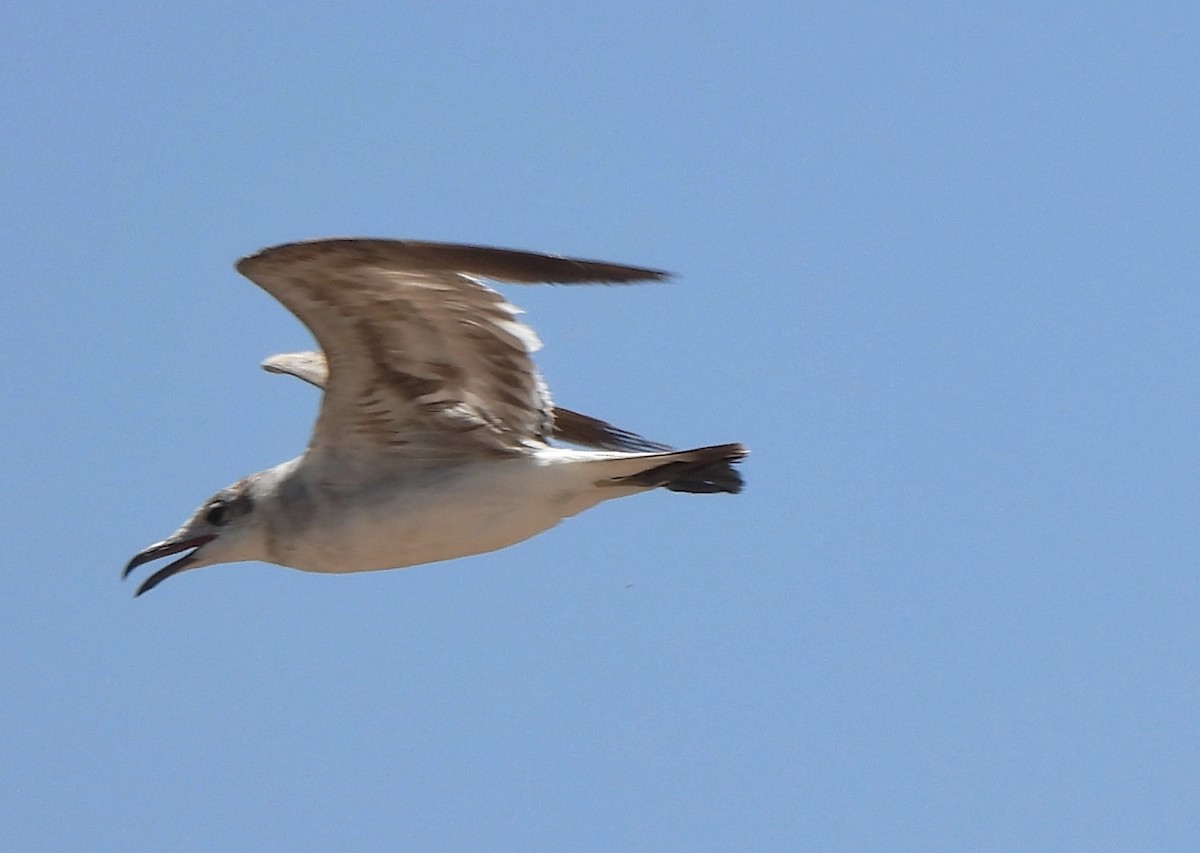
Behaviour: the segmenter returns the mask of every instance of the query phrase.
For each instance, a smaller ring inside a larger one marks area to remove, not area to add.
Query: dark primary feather
[[[554,421],[553,437],[564,442],[597,449],[636,452],[654,452],[671,450],[670,446],[646,439],[635,433],[622,429],[604,421],[559,407],[553,409]]]
[[[521,283],[624,283],[667,279],[669,274],[660,270],[554,255],[483,246],[422,241],[367,238],[336,238],[286,244],[265,249],[236,263],[238,271],[253,280],[261,270],[299,264],[316,263],[333,270],[365,265],[419,272],[447,270],[508,282]]]

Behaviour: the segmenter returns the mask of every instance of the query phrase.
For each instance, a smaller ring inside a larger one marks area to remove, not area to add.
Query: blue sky
[[[16,4],[0,32],[3,287],[0,302],[6,513],[0,595],[0,848],[19,850],[1185,850],[1200,839],[1198,490],[1200,197],[1199,14],[1192,4],[508,4],[142,4]],[[313,388],[257,370],[261,357],[309,345],[303,327],[231,268],[234,259],[273,243],[329,235],[406,236],[543,250],[672,269],[673,283],[639,288],[508,288],[546,343],[540,362],[560,402],[679,446],[741,439],[752,449],[741,497],[653,494],[605,505],[506,552],[398,572],[326,578],[251,563],[187,573],[136,601],[117,573],[131,554],[172,529],[217,487],[300,452],[319,398]]]

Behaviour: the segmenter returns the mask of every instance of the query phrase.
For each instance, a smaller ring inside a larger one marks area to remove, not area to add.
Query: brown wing
[[[533,331],[517,319],[518,310],[475,277],[521,282],[624,282],[665,277],[659,271],[499,249],[408,241],[340,239],[281,245],[238,261],[237,270],[275,296],[310,329],[328,360],[328,382],[310,444],[311,452],[392,453],[403,459],[434,459],[520,452],[530,442],[541,442],[552,432],[553,416],[548,393],[530,357],[541,345]]]
[[[630,431],[619,428],[610,423],[560,407],[554,406],[553,411],[553,438],[568,443],[596,449],[636,452],[658,452],[672,450],[670,446],[652,441]],[[260,365],[269,372],[294,376],[323,389],[327,378],[327,370],[325,356],[319,351],[279,354],[268,358]]]

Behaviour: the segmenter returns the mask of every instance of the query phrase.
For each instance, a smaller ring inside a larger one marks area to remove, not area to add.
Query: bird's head
[[[256,514],[255,478],[250,477],[218,492],[202,504],[188,520],[171,536],[142,550],[131,559],[124,569],[122,577],[126,577],[135,568],[151,561],[184,552],[188,552],[152,574],[138,589],[135,595],[139,595],[153,588],[166,579],[185,570],[222,563],[261,558],[261,526]]]

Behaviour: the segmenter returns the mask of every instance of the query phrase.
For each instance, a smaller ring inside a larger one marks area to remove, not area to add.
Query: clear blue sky
[[[1193,850],[1200,841],[1200,497],[1200,59],[1200,13],[1194,4],[516,3],[280,4],[16,3],[0,31],[3,459],[8,508],[0,538],[0,848],[8,850]],[[300,452],[319,396],[300,382],[259,372],[259,359],[310,342],[296,320],[231,269],[235,258],[276,242],[331,235],[398,236],[495,244],[667,268],[680,275],[671,285],[602,289],[508,289],[547,343],[540,362],[560,402],[679,446],[741,439],[752,448],[741,497],[651,494],[603,506],[503,553],[397,572],[326,578],[253,563],[197,570],[136,601],[119,568],[224,484]]]

